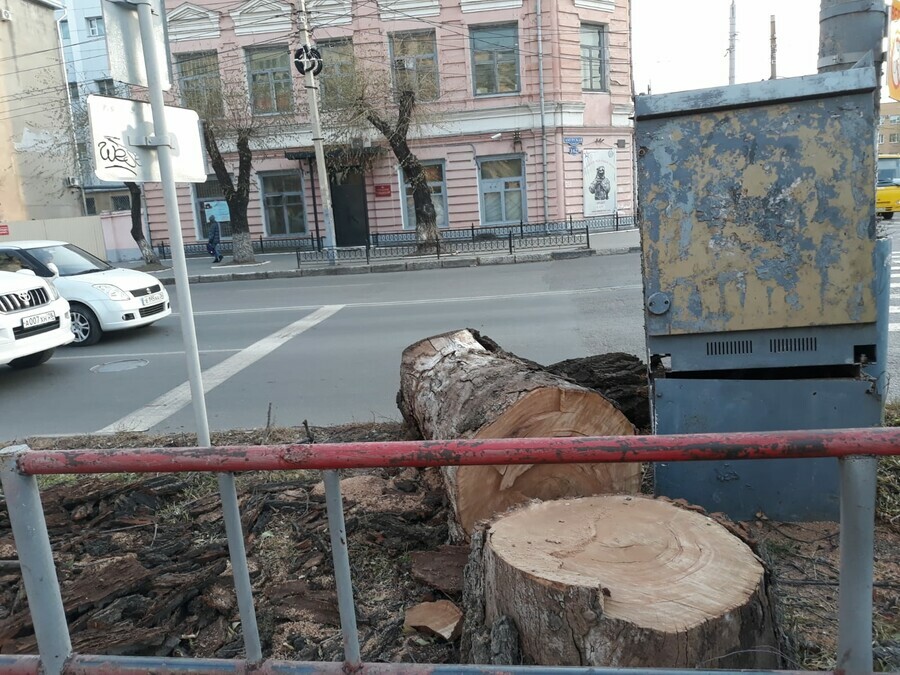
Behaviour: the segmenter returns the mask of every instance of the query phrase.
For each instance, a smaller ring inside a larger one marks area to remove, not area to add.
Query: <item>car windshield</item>
[[[55,263],[61,277],[80,275],[112,269],[112,266],[89,253],[72,244],[52,245],[37,248],[29,249],[27,253],[46,265],[50,263]]]
[[[893,184],[893,181],[900,178],[900,158],[878,158],[878,185],[888,185]]]

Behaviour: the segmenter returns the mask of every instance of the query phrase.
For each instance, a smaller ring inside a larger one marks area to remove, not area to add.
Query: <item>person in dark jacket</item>
[[[209,225],[209,235],[207,247],[208,252],[214,257],[214,263],[222,262],[223,258],[219,251],[220,237],[220,228],[219,224],[214,216],[210,216],[208,223]]]

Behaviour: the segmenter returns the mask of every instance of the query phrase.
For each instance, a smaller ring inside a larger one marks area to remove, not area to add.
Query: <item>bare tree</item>
[[[130,210],[131,228],[130,232],[133,239],[140,249],[142,257],[146,265],[159,265],[160,262],[158,257],[144,235],[142,215],[142,206],[143,196],[141,187],[137,183],[125,181],[124,185],[128,188],[130,196]]]
[[[373,127],[383,137],[397,161],[412,192],[417,240],[420,250],[432,248],[439,239],[436,213],[426,171],[410,144],[410,131],[423,122],[433,122],[439,113],[428,103],[438,98],[438,88],[436,61],[431,68],[422,65],[423,60],[417,56],[396,59],[392,68],[379,69],[371,64],[381,61],[372,54],[363,59],[348,42],[343,51],[334,55],[342,58],[337,72],[329,72],[329,52],[324,53],[325,67],[320,87],[323,112],[332,142],[352,148],[352,139],[367,135]],[[423,38],[433,40],[433,35],[415,33],[399,39],[406,41],[394,44],[395,54],[407,51],[413,54],[423,51]],[[379,43],[375,49],[384,49]],[[347,152],[352,158],[352,149]],[[359,49],[365,51],[365,45]]]

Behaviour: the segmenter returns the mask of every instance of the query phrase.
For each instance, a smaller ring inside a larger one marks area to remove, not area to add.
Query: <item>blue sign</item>
[[[569,145],[576,145],[583,144],[583,137],[564,137],[564,142]]]

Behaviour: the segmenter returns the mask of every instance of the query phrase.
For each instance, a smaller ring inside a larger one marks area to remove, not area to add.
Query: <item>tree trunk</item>
[[[779,666],[764,567],[747,545],[709,517],[662,500],[635,496],[608,495],[530,504],[498,518],[478,537],[466,575],[481,575],[484,607],[475,600],[470,624],[468,608],[462,644],[468,649],[462,660],[484,655],[477,636],[506,616],[515,623],[524,662],[542,665],[592,666],[642,668],[775,668]]]
[[[150,265],[160,265],[159,259],[144,235],[141,210],[142,206],[142,190],[135,182],[124,182],[130,194],[131,236],[138,246],[145,264]]]
[[[550,373],[540,367],[494,347],[494,343],[471,330],[461,330],[429,338],[409,346],[403,353],[398,405],[405,420],[427,439],[546,437],[608,435],[631,435],[636,430],[610,399]],[[466,540],[476,522],[533,498],[550,499],[614,492],[636,492],[640,484],[639,464],[563,464],[447,467],[441,469],[456,518],[452,531],[453,539]]]
[[[243,264],[256,262],[250,237],[247,210],[249,202],[250,176],[252,165],[252,152],[249,146],[249,136],[245,133],[238,132],[237,140],[238,158],[238,175],[237,186],[233,183],[229,169],[219,150],[215,132],[208,124],[203,124],[203,132],[209,158],[229,209],[230,227],[232,234],[232,256],[235,263]]]

